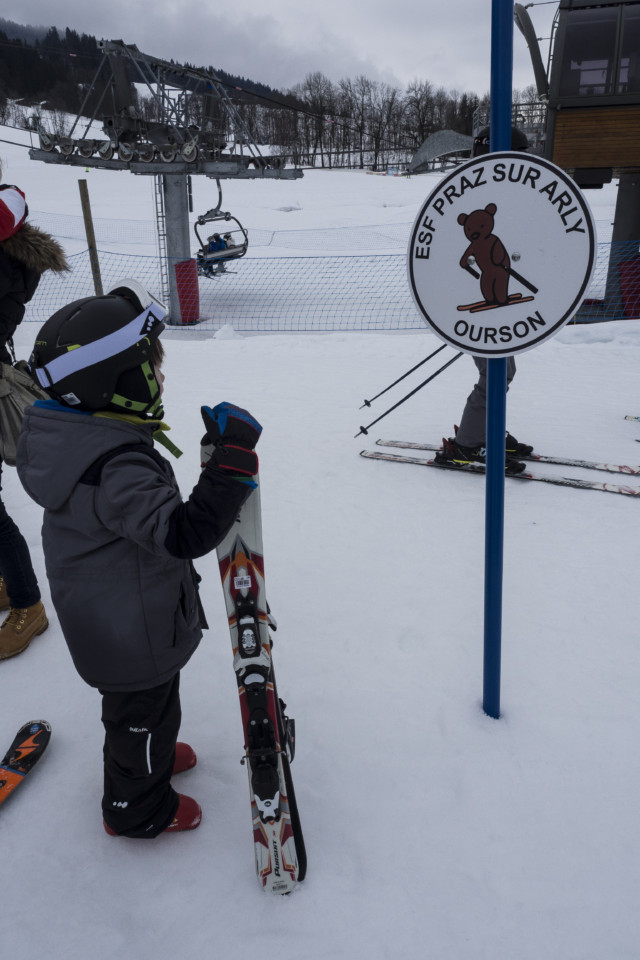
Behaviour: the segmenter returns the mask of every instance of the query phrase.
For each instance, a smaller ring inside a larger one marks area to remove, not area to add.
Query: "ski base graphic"
[[[43,754],[49,742],[51,734],[51,727],[46,721],[38,720],[24,724],[17,733],[12,743],[0,764],[0,804],[2,804],[23,781]]]

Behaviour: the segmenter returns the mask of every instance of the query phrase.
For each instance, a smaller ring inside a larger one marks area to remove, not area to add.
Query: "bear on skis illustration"
[[[497,207],[495,203],[489,203],[485,208],[476,210],[467,215],[461,212],[456,221],[463,227],[466,238],[470,241],[460,260],[460,266],[480,281],[480,289],[484,299],[470,304],[458,305],[457,310],[473,312],[507,306],[516,303],[522,303],[535,299],[531,296],[525,297],[518,293],[509,295],[509,282],[511,275],[535,294],[538,290],[517,273],[511,266],[511,260],[503,243],[493,232]],[[472,262],[478,268],[480,274],[471,266]]]

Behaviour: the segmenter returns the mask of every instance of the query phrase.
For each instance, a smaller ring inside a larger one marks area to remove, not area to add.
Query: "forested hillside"
[[[360,75],[335,82],[320,72],[311,73],[289,90],[280,91],[254,80],[228,74],[215,66],[210,66],[234,102],[257,143],[273,145],[296,164],[333,167],[370,167],[377,170],[390,164],[406,162],[429,135],[444,128],[471,135],[475,110],[489,104],[488,94],[439,88],[426,79],[416,78],[404,89]],[[68,28],[24,26],[0,19],[0,122],[35,128],[46,119],[56,133],[65,134],[63,114],[101,117],[109,108],[103,96],[104,82],[89,91],[103,56],[94,37]],[[134,94],[140,118],[154,121],[157,102],[139,84]],[[514,93],[514,102],[530,103],[538,99],[534,86]],[[199,97],[191,98],[192,123],[200,123],[204,114]]]

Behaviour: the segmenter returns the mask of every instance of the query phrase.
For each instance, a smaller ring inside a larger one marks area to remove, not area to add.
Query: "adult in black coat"
[[[59,272],[68,269],[64,251],[51,236],[25,222],[28,211],[24,195],[16,186],[0,184],[0,362],[10,364],[14,361],[12,336],[25,314],[26,305],[33,296],[43,273],[47,270]],[[0,628],[0,660],[16,655],[28,646],[32,638],[46,630],[48,622],[26,541],[0,499],[0,609],[9,611]],[[0,482],[2,464],[0,459]]]

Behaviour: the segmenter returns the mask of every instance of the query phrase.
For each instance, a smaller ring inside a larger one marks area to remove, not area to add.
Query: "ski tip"
[[[42,720],[34,720],[24,724],[24,727],[38,726],[50,732],[51,732],[51,726],[49,722],[41,719]]]

